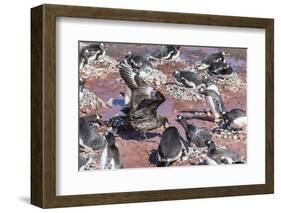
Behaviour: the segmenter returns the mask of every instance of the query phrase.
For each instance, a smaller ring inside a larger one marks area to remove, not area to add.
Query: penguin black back
[[[181,83],[187,88],[194,88],[200,85],[202,85],[204,84],[200,77],[197,73],[189,71],[176,71],[174,75],[176,80],[177,81]]]
[[[109,132],[106,134],[106,139],[108,146],[114,146],[115,144],[115,137],[113,133]]]
[[[171,126],[171,127],[166,128],[161,137],[160,143],[158,149],[158,159],[160,163],[163,162],[167,163],[165,164],[167,165],[172,162],[178,159],[182,156],[183,150],[183,144],[180,138],[179,132],[178,131],[176,127]]]
[[[105,139],[101,137],[101,136],[96,128],[89,124],[85,118],[80,118],[79,121],[79,136],[81,139],[83,143],[79,145],[85,146],[92,149],[99,149],[105,146]]]
[[[180,122],[184,129],[186,134],[187,139],[197,147],[204,147],[206,146],[206,142],[211,140],[212,139],[212,135],[207,129],[203,128],[197,128],[196,126],[189,124],[184,116],[178,115],[177,117],[177,121]]]
[[[213,53],[207,56],[203,59],[202,63],[204,63],[208,65],[210,65],[214,63],[225,62],[225,58],[226,54],[225,52],[216,52],[218,53]]]

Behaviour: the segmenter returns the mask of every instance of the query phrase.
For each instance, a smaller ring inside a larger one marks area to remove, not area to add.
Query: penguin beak
[[[164,129],[165,129],[171,126],[169,122],[170,121],[168,121],[164,122],[164,126],[163,124]]]
[[[180,122],[180,119],[183,117],[181,115],[177,115],[176,120],[178,122]]]

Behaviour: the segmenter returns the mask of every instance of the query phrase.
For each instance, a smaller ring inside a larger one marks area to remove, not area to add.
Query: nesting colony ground
[[[110,119],[113,115],[117,114],[124,105],[124,101],[119,95],[125,88],[125,84],[120,77],[117,62],[124,61],[124,56],[130,51],[136,54],[148,54],[161,47],[157,45],[121,44],[105,43],[106,57],[102,66],[99,68],[97,73],[93,74],[96,64],[91,63],[84,69],[80,70],[80,74],[85,80],[85,87],[104,102],[106,106],[96,110],[80,111],[81,115],[85,115],[95,113],[102,115],[104,120]],[[218,79],[217,85],[222,94],[222,96],[227,111],[235,108],[239,108],[246,111],[246,63],[246,49],[236,48],[207,48],[203,47],[181,46],[179,58],[169,61],[153,63],[153,67],[163,73],[166,77],[165,82],[174,82],[173,73],[177,70],[195,70],[194,65],[208,55],[216,52],[225,51],[231,55],[227,58],[227,63],[231,65],[234,71],[234,78],[225,84]],[[155,154],[159,144],[163,127],[146,133],[150,141],[134,139],[139,137],[138,133],[134,132],[120,132],[116,138],[116,143],[120,151],[124,168],[132,168],[155,167]],[[192,91],[185,91],[185,89],[175,84],[164,84],[164,82],[150,82],[150,84],[162,92],[167,100],[157,109],[159,114],[167,117],[171,125],[176,126],[185,139],[185,135],[181,125],[175,119],[178,114],[186,114],[181,111],[198,111],[209,110],[202,96],[198,95]],[[224,131],[214,134],[213,140],[217,144],[231,149],[241,154],[246,161],[246,132],[240,132],[233,134],[231,132]],[[192,152],[188,155],[186,160],[181,160],[172,164],[172,166],[185,165],[197,165],[202,157],[206,156],[206,150],[199,150]],[[189,120],[190,123],[200,127],[205,127],[211,130],[217,127],[214,123],[200,120]],[[100,132],[107,131],[103,127]],[[202,76],[206,74],[201,71]],[[94,162],[97,166],[99,162]]]

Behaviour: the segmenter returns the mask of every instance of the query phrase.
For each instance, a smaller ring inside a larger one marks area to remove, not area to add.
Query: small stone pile
[[[145,74],[141,73],[140,78],[141,76],[144,80],[145,81],[156,86],[157,87],[166,83],[167,82],[167,78],[162,72],[157,69],[149,69],[151,70],[147,70],[147,72]]]
[[[198,73],[204,78],[208,78],[209,79],[216,84],[216,85],[221,86],[224,88],[230,89],[231,91],[236,92],[247,87],[247,85],[246,81],[242,80],[237,73],[233,73],[230,77],[222,78],[221,78],[214,76],[210,75],[207,71],[208,70],[203,70],[199,71],[198,69]]]
[[[215,129],[213,135],[216,137],[226,139],[232,140],[233,142],[237,142],[242,141],[246,139],[247,134],[245,130],[241,130],[237,131],[238,130],[219,129]]]
[[[100,150],[83,151],[78,154],[88,159],[92,159],[88,162],[87,163],[87,168],[86,166],[85,170],[95,170],[100,169],[100,160],[103,150],[104,149],[98,149]]]
[[[172,96],[174,99],[190,101],[200,101],[204,100],[204,96],[196,92],[196,89],[190,88],[186,88],[183,86],[176,84],[170,84],[172,85],[167,85],[166,89],[168,94]]]
[[[201,148],[191,147],[190,146],[189,151],[186,156],[186,160],[192,165],[198,165],[206,159],[207,155],[207,147]]]
[[[85,65],[80,71],[80,77],[88,78],[91,77],[95,77],[106,78],[106,76],[110,73],[119,72],[118,66],[118,62],[114,59],[106,55],[97,60],[91,60],[91,58],[88,60],[90,61],[89,64]]]
[[[85,111],[94,111],[105,108],[107,107],[106,103],[101,99],[98,97],[92,92],[85,88],[84,88],[82,92],[80,92],[80,110]]]

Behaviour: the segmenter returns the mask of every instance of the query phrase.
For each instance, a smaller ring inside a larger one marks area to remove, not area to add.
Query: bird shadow
[[[156,149],[152,149],[149,155],[149,161],[150,163],[155,165],[158,166],[159,164],[158,158],[157,155],[157,150]]]
[[[121,131],[117,133],[119,134],[118,135],[121,139],[126,140],[134,140],[142,142],[142,141],[146,141],[146,140],[139,132],[135,131]],[[154,141],[150,141],[150,139],[152,139],[158,136],[160,137],[161,135],[160,133],[150,132],[146,132],[146,136],[149,141],[150,142],[157,143]]]
[[[204,111],[187,110],[186,112],[186,110],[183,110],[179,112],[182,113],[189,113],[184,115],[184,116],[187,120],[191,120],[194,119],[206,121],[211,122],[215,122],[215,117],[212,115],[210,115]]]

